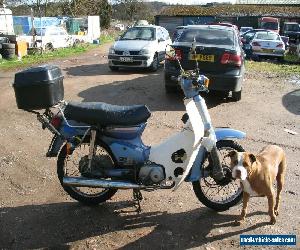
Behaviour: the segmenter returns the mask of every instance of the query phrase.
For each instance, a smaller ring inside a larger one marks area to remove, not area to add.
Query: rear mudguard
[[[199,150],[198,154],[195,160],[192,168],[189,175],[185,180],[185,181],[190,182],[196,181],[200,179],[201,177],[201,171],[202,163],[206,154],[206,150],[205,147],[201,146]],[[228,128],[216,128],[215,131],[217,141],[224,140],[238,139],[242,139],[246,137],[245,133],[241,131]]]
[[[64,122],[59,131],[63,135],[65,139],[63,139],[59,136],[58,135],[54,135],[54,136],[49,147],[48,151],[46,155],[48,157],[57,157],[59,152],[63,145],[66,141],[72,142],[74,136],[83,136],[85,133],[87,129],[83,128],[78,128],[70,127]],[[85,126],[83,125],[88,126],[88,125],[82,123],[78,123],[74,121],[68,121],[74,126],[78,125]]]

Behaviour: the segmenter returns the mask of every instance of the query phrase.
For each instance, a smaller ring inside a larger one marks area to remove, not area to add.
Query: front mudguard
[[[198,154],[195,160],[192,168],[189,175],[187,177],[185,181],[190,182],[196,181],[200,179],[201,177],[201,170],[203,161],[205,156],[207,152],[205,148],[206,147],[201,146],[199,150]],[[242,139],[246,137],[245,133],[241,131],[228,128],[216,128],[215,131],[217,141],[226,140],[238,139]]]

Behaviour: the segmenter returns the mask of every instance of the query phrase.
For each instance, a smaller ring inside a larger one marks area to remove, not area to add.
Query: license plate
[[[270,53],[274,52],[274,50],[272,49],[262,49],[263,52]]]
[[[214,62],[214,55],[210,55],[196,54],[197,55],[193,54],[190,56],[190,60],[205,61],[210,62]]]
[[[120,57],[120,61],[123,62],[133,62],[133,58],[129,57]]]

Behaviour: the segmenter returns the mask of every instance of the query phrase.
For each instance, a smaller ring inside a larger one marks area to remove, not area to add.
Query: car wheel
[[[2,49],[15,49],[15,44],[13,43],[2,43]]]
[[[241,99],[241,92],[243,91],[235,91],[237,92],[233,91],[232,93],[232,97],[233,101],[240,101]]]
[[[158,70],[159,65],[159,61],[158,56],[159,55],[155,54],[153,60],[153,61],[150,67],[150,70],[154,72]]]
[[[109,66],[110,70],[113,71],[118,71],[119,69],[119,67],[113,66]]]

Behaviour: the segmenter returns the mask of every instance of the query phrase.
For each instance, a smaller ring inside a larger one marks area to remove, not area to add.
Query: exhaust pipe
[[[128,189],[142,189],[146,187],[143,185],[139,185],[134,183],[122,181],[104,180],[97,179],[93,179],[82,177],[63,177],[63,183],[65,186],[82,187],[106,188]]]

